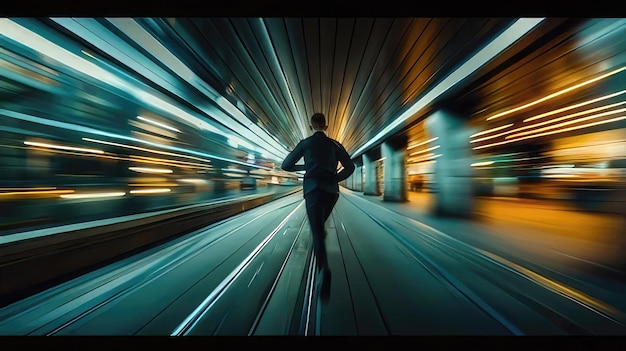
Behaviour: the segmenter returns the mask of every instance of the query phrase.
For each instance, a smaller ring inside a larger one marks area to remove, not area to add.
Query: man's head
[[[310,120],[310,124],[312,129],[315,131],[324,131],[327,129],[326,120],[324,114],[320,113],[316,113],[314,114],[313,114]]]

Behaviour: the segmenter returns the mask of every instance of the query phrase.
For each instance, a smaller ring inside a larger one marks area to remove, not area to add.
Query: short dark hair
[[[310,122],[311,120],[311,126],[314,128],[318,128],[325,127],[326,125],[326,119],[323,113],[314,113],[311,117]]]

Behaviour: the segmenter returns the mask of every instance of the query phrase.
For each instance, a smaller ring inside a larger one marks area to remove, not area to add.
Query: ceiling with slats
[[[207,133],[211,142],[198,147],[213,147],[236,135],[272,153],[272,162],[277,161],[300,140],[311,134],[308,119],[315,111],[327,115],[330,136],[343,143],[353,156],[424,96],[515,22],[517,18],[285,18],[281,17],[259,18],[233,17],[195,18],[60,18],[35,23],[20,20],[34,29],[42,31],[77,55],[87,56],[102,67],[132,76],[214,122]],[[482,129],[498,127],[505,123],[519,123],[524,114],[515,113],[491,121],[489,116],[553,93],[612,69],[624,66],[624,19],[547,18],[519,40],[397,126],[395,132],[408,133],[410,143],[429,137],[417,123],[435,108],[453,109]],[[66,41],[44,30],[44,25],[52,27],[77,41]],[[563,101],[550,100],[558,104],[573,103],[585,97],[568,94]],[[535,108],[548,109],[549,105],[539,104]]]
[[[315,112],[322,112],[327,116],[330,136],[342,142],[350,153],[364,144],[405,110],[422,94],[470,57],[476,51],[513,22],[508,18],[220,18],[177,18],[160,20],[137,20],[141,24],[215,89],[241,109],[249,119],[275,137],[278,142],[290,150],[301,139],[309,134],[308,117]]]

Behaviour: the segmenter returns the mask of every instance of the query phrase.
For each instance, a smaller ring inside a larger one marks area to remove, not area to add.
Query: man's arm
[[[338,161],[342,164],[343,168],[337,175],[337,182],[340,182],[346,179],[353,173],[355,169],[355,165],[354,163],[345,149],[341,144],[337,144],[340,146],[338,156],[337,154]]]
[[[282,163],[281,168],[286,171],[301,171],[305,170],[305,165],[295,165],[303,156],[303,151],[301,145],[301,141],[294,149],[294,150],[289,153]]]

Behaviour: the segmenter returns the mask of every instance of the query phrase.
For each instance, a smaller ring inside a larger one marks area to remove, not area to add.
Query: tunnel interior
[[[0,17],[0,258],[0,334],[39,333],[58,322],[48,333],[159,334],[317,334],[626,334],[624,305],[626,210],[626,20],[621,18],[505,17],[235,17]],[[300,141],[312,135],[309,118],[318,111],[327,117],[327,136],[344,145],[357,169],[341,183],[341,198],[327,225],[334,266],[346,279],[332,278],[338,300],[327,306],[314,301],[315,277],[301,189],[306,172],[285,172],[280,165]],[[94,311],[114,300],[142,307],[143,286],[159,286],[170,294],[152,302],[160,311],[115,330],[115,314],[68,326],[44,313],[34,316],[19,307],[43,296],[65,307],[83,301],[76,291],[117,279],[125,275],[134,287],[119,284],[79,306]],[[157,279],[180,266],[190,290],[180,291]],[[464,273],[497,288],[490,292],[461,277]],[[451,322],[452,305],[473,316]],[[50,291],[70,283],[67,302]],[[169,305],[198,309],[186,319]],[[248,293],[243,280],[261,282],[255,293]],[[237,295],[250,297],[250,305],[236,307]],[[169,314],[185,320],[174,327],[166,322]],[[391,287],[407,286],[395,301]],[[42,324],[33,328],[25,321],[31,318]],[[377,271],[377,258],[389,266]],[[201,264],[211,268],[205,275],[199,274]],[[473,325],[485,317],[485,330]],[[574,308],[553,295],[575,302]],[[410,313],[420,309],[427,320]]]

